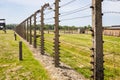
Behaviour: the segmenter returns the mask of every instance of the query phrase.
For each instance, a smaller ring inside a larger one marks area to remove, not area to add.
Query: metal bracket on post
[[[54,53],[55,57],[54,55],[55,61],[54,59],[55,63],[55,67],[59,67],[60,63],[59,60],[60,62],[60,58],[59,53],[60,55],[59,49],[60,51],[59,45],[60,47],[59,42],[60,44],[59,39],[60,35],[59,34],[59,14],[60,16],[59,12],[59,8],[60,8],[59,4],[59,0],[55,0],[55,11],[54,9],[55,13],[55,18],[54,16],[55,20],[54,31],[55,32],[54,45]]]
[[[91,48],[91,49],[93,53],[91,56],[92,58],[91,65],[92,63],[92,69],[91,70],[93,71],[93,75],[90,77],[94,80],[104,80],[104,75],[103,60],[103,41],[102,30],[103,32],[102,25],[102,17],[101,12],[102,14],[102,7],[101,9],[102,4],[101,6],[102,2],[102,0],[92,0],[92,7],[91,5],[92,11],[92,27],[91,32],[92,30],[92,35],[93,41],[92,39],[93,43],[93,48]]]

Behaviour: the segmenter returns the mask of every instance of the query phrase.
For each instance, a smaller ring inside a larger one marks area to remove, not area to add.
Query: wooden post
[[[101,8],[102,0],[92,0],[92,7],[91,5],[92,11],[92,28],[91,32],[92,30],[93,42],[93,48],[90,49],[93,51],[93,55],[90,57],[92,57],[92,61],[91,63],[93,66],[93,70],[92,68],[93,74],[92,76],[93,80],[104,80],[104,75],[103,60],[103,42],[102,29],[103,31],[102,24],[102,9]]]
[[[20,41],[19,44],[19,59],[20,61],[23,60],[22,55],[22,41]]]
[[[33,43],[34,48],[37,48],[37,44],[36,35],[36,12],[34,15],[34,45]]]
[[[59,60],[60,62],[59,56],[60,52],[58,51],[60,50],[59,47],[59,42],[60,44],[59,39],[60,35],[59,34],[59,0],[55,0],[55,21],[54,30],[55,34],[54,43],[54,47],[55,61],[55,67],[59,67],[59,63],[60,65]]]
[[[14,31],[15,42],[17,40],[17,36],[15,32]]]

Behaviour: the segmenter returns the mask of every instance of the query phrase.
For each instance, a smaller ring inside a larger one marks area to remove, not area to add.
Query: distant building
[[[120,28],[120,25],[114,25],[111,27]]]
[[[3,30],[6,34],[6,30],[5,19],[0,19],[0,30]]]
[[[79,27],[78,30],[79,35],[80,34],[84,34],[86,29],[83,27]]]
[[[116,36],[120,37],[120,25],[116,25],[114,26],[105,27],[104,29],[103,32],[104,35],[112,36]]]

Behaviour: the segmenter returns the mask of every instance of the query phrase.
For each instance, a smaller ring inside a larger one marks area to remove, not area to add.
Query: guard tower
[[[0,30],[3,30],[6,34],[6,28],[5,19],[0,19]]]

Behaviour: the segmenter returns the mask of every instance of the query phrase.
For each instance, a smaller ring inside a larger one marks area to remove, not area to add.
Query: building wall
[[[120,29],[105,29],[103,32],[104,35],[112,36],[116,36],[120,37]]]

